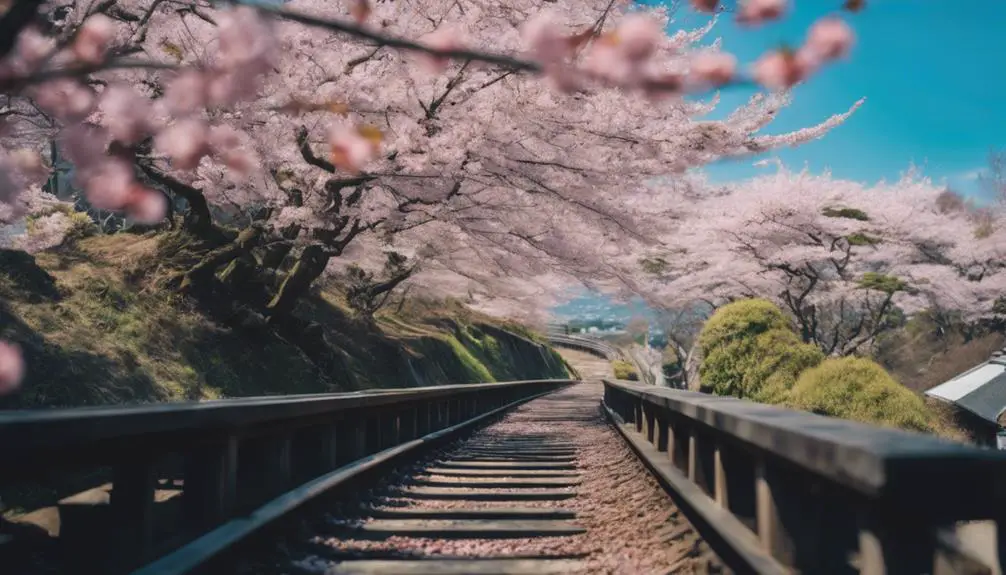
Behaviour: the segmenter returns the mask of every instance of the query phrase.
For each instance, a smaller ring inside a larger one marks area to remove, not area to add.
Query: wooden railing
[[[605,381],[604,408],[617,427],[707,539],[739,572],[829,574],[833,573],[902,574],[990,573],[988,566],[956,549],[948,535],[958,520],[993,520],[1006,527],[1006,454],[947,441],[935,437],[888,429],[735,399],[619,381]]]
[[[548,336],[549,343],[555,346],[564,347],[586,352],[599,357],[610,360],[624,359],[624,355],[621,351],[605,342],[598,339],[554,333],[550,333]]]
[[[403,454],[422,447],[515,404],[573,383],[567,379],[502,383],[458,385],[369,392],[270,397],[151,405],[0,412],[0,488],[27,484],[77,469],[105,468],[111,484],[110,496],[79,497],[61,502],[58,508],[62,554],[86,553],[73,561],[92,566],[95,573],[123,572],[162,557],[139,572],[162,575],[187,572],[229,546],[314,497]],[[173,500],[176,513],[157,512]]]

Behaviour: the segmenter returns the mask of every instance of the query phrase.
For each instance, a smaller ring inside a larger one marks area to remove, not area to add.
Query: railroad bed
[[[426,457],[423,461],[397,469],[370,491],[327,508],[310,519],[307,534],[286,537],[273,553],[236,569],[242,573],[291,572],[335,574],[492,573],[720,573],[719,562],[668,498],[601,416],[598,407],[602,389],[601,383],[581,383],[521,406],[495,423]]]

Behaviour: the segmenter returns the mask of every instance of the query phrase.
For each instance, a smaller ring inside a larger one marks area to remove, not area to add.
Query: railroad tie
[[[360,511],[360,520],[334,521],[329,535],[340,542],[339,550],[325,554],[330,562],[325,574],[565,574],[583,571],[582,553],[527,553],[524,540],[573,537],[586,532],[577,522],[577,513],[563,504],[576,496],[580,478],[577,468],[577,446],[561,433],[528,433],[488,436],[480,434],[454,445],[400,484],[386,490],[385,496]],[[536,423],[551,421],[561,413],[563,406],[540,400],[518,410],[517,415],[533,429]],[[446,541],[470,541],[484,549],[497,549],[489,541],[513,540],[512,552],[447,553],[438,551]],[[410,552],[402,552],[402,538],[410,538]]]

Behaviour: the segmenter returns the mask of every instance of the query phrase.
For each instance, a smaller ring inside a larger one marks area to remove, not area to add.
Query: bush
[[[634,366],[629,362],[622,360],[615,360],[612,364],[615,378],[620,380],[639,381],[639,376]]]
[[[846,357],[828,359],[817,366],[802,373],[790,393],[788,405],[816,413],[881,425],[918,431],[931,432],[934,428],[934,419],[920,396],[898,383],[877,363],[865,358]]]
[[[824,354],[815,346],[803,343],[793,331],[782,311],[772,303],[762,298],[735,302],[722,307],[707,321],[699,336],[699,343],[704,355],[699,371],[702,387],[713,393],[738,397],[766,403],[779,403],[785,401],[787,394],[801,372],[820,363]]]
[[[784,313],[773,303],[764,299],[750,299],[733,302],[721,307],[706,321],[700,333],[698,342],[702,349],[711,350],[730,341],[749,338],[758,334],[773,330],[791,331],[791,327]]]

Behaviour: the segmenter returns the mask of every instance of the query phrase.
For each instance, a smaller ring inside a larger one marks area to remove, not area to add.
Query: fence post
[[[228,435],[217,442],[199,447],[186,455],[185,462],[182,502],[184,517],[190,528],[201,530],[230,516],[235,503],[238,439],[232,435]]]

